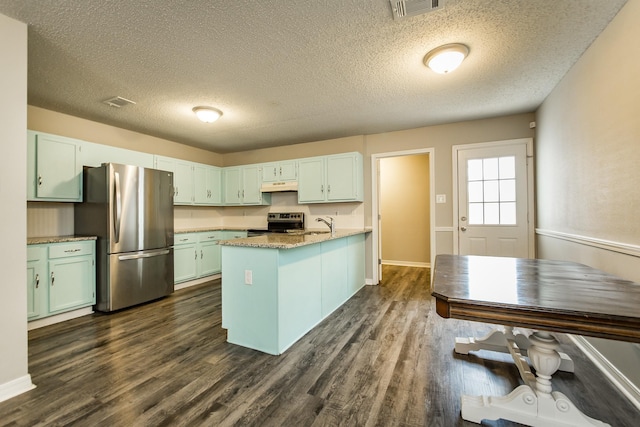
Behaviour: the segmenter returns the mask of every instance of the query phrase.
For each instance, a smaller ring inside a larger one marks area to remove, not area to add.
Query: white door
[[[458,186],[458,254],[465,255],[504,256],[526,258],[530,256],[528,212],[529,206],[527,159],[527,144],[522,142],[505,145],[492,145],[485,147],[465,149],[461,147],[457,152]]]

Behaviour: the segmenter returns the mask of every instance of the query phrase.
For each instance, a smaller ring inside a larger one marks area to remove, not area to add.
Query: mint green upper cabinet
[[[194,165],[194,196],[195,204],[202,205],[219,205],[222,203],[221,184],[221,169],[217,167],[204,165]]]
[[[115,163],[139,166],[139,167],[154,168],[154,158],[153,154],[139,152],[127,149],[95,143],[81,141],[82,157],[82,166],[97,167],[104,163]]]
[[[296,181],[297,175],[298,164],[297,160],[292,160],[290,161],[285,161],[263,164],[262,167],[262,182]]]
[[[317,157],[299,160],[298,197],[298,203],[317,203],[326,201],[325,188],[325,161],[324,157]]]
[[[363,174],[362,155],[356,152],[327,156],[299,159],[298,198],[299,203],[346,202],[363,200]]]
[[[61,202],[67,201],[73,202],[82,201],[82,171],[80,155],[80,147],[78,141],[71,139],[43,133],[28,131],[28,200],[54,201]]]
[[[241,171],[239,167],[235,167],[231,168],[224,168],[223,171],[224,205],[240,205],[242,202],[241,191]]]
[[[155,156],[155,168],[161,170],[173,172],[174,194],[174,205],[190,205],[194,203],[194,177],[194,169],[191,163],[186,161],[160,156]]]
[[[326,157],[327,177],[327,188],[326,193],[327,197],[327,201],[333,202],[346,201],[363,201],[363,173],[362,156],[358,153],[351,153],[344,155],[332,155]]]
[[[272,203],[270,194],[262,194],[260,188],[262,181],[262,168],[258,165],[246,165],[248,166],[229,167],[223,169],[224,205],[263,205]]]

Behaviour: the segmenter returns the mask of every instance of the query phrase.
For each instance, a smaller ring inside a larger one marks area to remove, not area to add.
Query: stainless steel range
[[[283,212],[281,213],[269,213],[267,219],[267,230],[250,229],[248,232],[249,237],[267,234],[270,233],[288,233],[290,234],[303,233],[305,228],[305,214],[302,212]]]

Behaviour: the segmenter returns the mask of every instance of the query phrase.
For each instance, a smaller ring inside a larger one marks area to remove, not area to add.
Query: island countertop
[[[329,231],[316,231],[310,230],[302,234],[272,233],[259,236],[228,240],[220,240],[219,245],[229,246],[280,249],[289,249],[323,242],[355,235],[367,233],[371,230],[364,229],[343,229],[341,230],[336,230],[335,235],[331,235]]]

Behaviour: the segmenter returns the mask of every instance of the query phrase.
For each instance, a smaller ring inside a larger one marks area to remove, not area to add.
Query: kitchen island
[[[220,242],[222,249],[222,326],[228,330],[227,338],[228,342],[275,355],[281,354],[293,344],[350,298],[365,284],[365,230],[343,230],[335,233],[311,232],[293,235],[283,234],[272,234]]]

